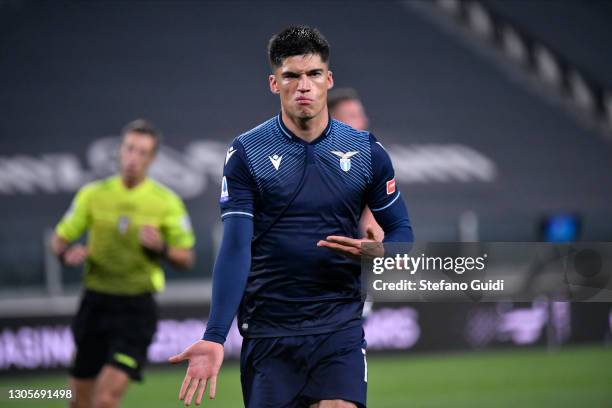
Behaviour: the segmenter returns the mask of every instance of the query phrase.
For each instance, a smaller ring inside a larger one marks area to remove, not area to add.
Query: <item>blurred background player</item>
[[[64,265],[74,267],[85,263],[84,282],[85,291],[77,314],[73,321],[72,328],[76,346],[76,354],[70,372],[70,383],[74,397],[71,403],[72,407],[117,407],[131,379],[140,381],[147,356],[147,349],[155,332],[157,323],[157,309],[153,294],[164,289],[164,275],[159,263],[163,259],[179,269],[189,269],[195,260],[192,249],[195,241],[189,218],[182,200],[172,191],[147,177],[147,172],[160,146],[160,133],[147,121],[140,119],[127,124],[122,132],[122,140],[119,151],[119,174],[87,185],[79,190],[70,208],[58,224],[51,241],[52,250]],[[87,246],[75,242],[85,231],[89,232]]]
[[[357,92],[352,88],[334,88],[329,91],[328,96],[328,109],[332,118],[342,122],[358,130],[368,130],[369,120],[362,102]],[[367,204],[360,218],[359,230],[362,236],[367,236],[367,231],[370,227],[377,241],[382,241],[384,238],[384,232],[374,218]]]
[[[328,94],[328,109],[332,118],[342,122],[358,130],[367,130],[369,126],[369,120],[362,102],[356,90],[352,88],[332,88]],[[361,236],[368,236],[368,229],[377,242],[384,240],[384,231],[376,221],[368,206],[366,205],[361,215],[359,225],[359,229]],[[370,313],[374,304],[368,299],[364,304],[363,316],[367,317]]]
[[[358,130],[367,130],[369,126],[369,120],[362,102],[356,90],[352,88],[332,88],[328,94],[328,109],[331,116],[335,119],[347,124],[352,127]]]

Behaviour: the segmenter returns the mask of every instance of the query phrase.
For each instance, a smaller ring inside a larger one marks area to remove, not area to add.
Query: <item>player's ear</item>
[[[270,91],[275,94],[279,94],[280,93],[277,82],[276,77],[274,74],[270,74],[269,77],[269,81]]]
[[[334,85],[333,74],[331,70],[328,70],[328,76],[327,74],[328,84],[328,90],[332,88],[333,88]]]

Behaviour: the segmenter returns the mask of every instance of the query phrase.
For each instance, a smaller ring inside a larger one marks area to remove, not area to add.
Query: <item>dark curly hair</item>
[[[284,59],[293,56],[311,54],[318,54],[323,62],[327,63],[329,59],[330,49],[329,44],[323,35],[317,29],[306,26],[292,26],[285,29],[271,38],[268,45],[268,56],[270,64],[273,69],[281,66]]]

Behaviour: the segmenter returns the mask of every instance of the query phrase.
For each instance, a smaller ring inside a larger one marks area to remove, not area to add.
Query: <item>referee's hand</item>
[[[141,227],[139,234],[139,238],[140,242],[143,247],[152,251],[156,253],[162,252],[164,244],[160,231],[155,226],[145,225]]]
[[[87,249],[84,245],[80,244],[75,244],[66,250],[63,256],[63,261],[65,265],[71,267],[75,267],[80,265],[84,262],[88,255]]]
[[[208,381],[209,383],[209,399],[215,399],[217,377],[224,357],[224,349],[222,345],[211,341],[199,340],[187,348],[181,353],[169,358],[169,362],[175,364],[187,360],[189,363],[186,374],[179,392],[179,399],[184,401],[186,406],[190,405],[197,390],[196,404],[200,406]]]

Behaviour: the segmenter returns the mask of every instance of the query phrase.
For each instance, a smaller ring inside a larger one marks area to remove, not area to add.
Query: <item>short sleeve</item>
[[[183,202],[178,196],[173,196],[170,203],[167,213],[163,220],[161,228],[162,233],[166,242],[169,247],[179,248],[183,248],[187,249],[192,247],[195,243],[195,237],[193,232],[190,218]]]
[[[89,203],[92,190],[92,185],[87,185],[80,189],[75,196],[68,210],[57,225],[55,229],[56,234],[66,241],[71,242],[77,240],[87,229],[90,225],[91,220],[89,208]]]
[[[247,158],[242,144],[236,139],[230,146],[226,153],[221,188],[220,201],[221,219],[232,216],[253,218],[255,202],[258,192],[257,186],[249,169]]]
[[[374,136],[370,134],[372,171],[373,175],[367,198],[367,203],[373,213],[386,209],[398,199],[400,195],[399,189],[396,183],[394,169],[389,155],[380,142],[378,142]]]

